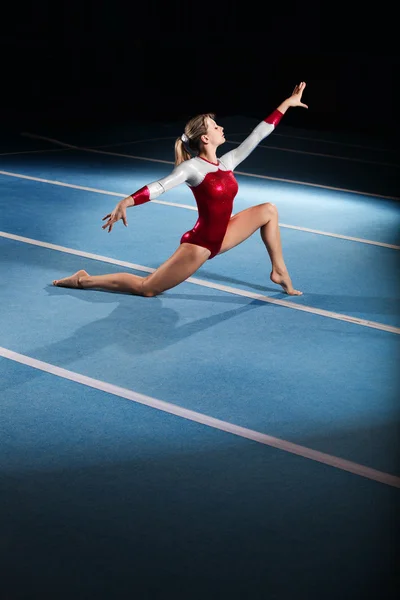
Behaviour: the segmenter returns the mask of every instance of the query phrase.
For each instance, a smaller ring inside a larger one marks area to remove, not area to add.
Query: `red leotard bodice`
[[[213,258],[220,250],[228,225],[232,212],[233,206],[233,202],[238,190],[238,185],[236,180],[232,171],[225,171],[218,169],[217,171],[207,173],[203,181],[197,187],[190,187],[194,195],[197,204],[199,216],[196,223],[192,229],[184,234],[181,239],[181,243],[192,243],[209,249],[211,253],[209,259]]]

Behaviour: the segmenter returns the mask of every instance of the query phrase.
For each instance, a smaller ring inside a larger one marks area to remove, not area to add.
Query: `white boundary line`
[[[347,240],[348,241],[352,241],[367,244],[389,248],[397,250],[400,250],[400,246],[392,244],[359,238],[350,236],[346,236],[341,234],[337,234],[329,232],[324,232],[320,230],[316,230],[309,228],[302,227],[279,223],[280,227],[297,230],[310,233]]]
[[[190,283],[240,296],[297,310],[350,323],[384,331],[396,334],[400,334],[400,328],[376,322],[312,307],[298,304],[289,301],[273,298],[260,294],[254,293],[250,291],[214,283],[201,279],[190,277],[185,281]],[[41,247],[103,262],[149,273],[153,273],[155,269],[132,263],[115,259],[100,255],[77,250],[21,236],[0,231],[0,236],[8,239]]]
[[[66,150],[62,149],[43,149],[39,150],[33,150],[19,151],[0,153],[0,157],[6,156],[21,155],[31,154],[50,153],[63,152]]]
[[[400,164],[383,162],[353,157],[341,156],[327,153],[315,152],[290,148],[285,148],[277,146],[264,144],[261,143],[256,147],[271,150],[316,156],[326,158],[369,164],[380,166],[392,167],[396,169],[400,168]],[[147,142],[151,142],[168,139],[176,139],[177,136],[165,136],[167,137],[152,138],[137,140],[128,142],[108,144],[104,144],[97,146],[92,146],[93,149],[98,149],[124,146]],[[226,144],[239,145],[242,141],[226,140]],[[21,134],[27,136],[31,134]],[[233,135],[242,135],[240,134],[230,134]]]
[[[4,348],[0,346],[0,356],[19,363],[89,387],[122,398],[213,428],[228,433],[305,458],[381,483],[400,489],[400,477],[387,473],[312,449],[278,438],[231,423],[145,395],[141,394],[129,389],[121,387],[62,368]]]
[[[254,177],[262,179],[312,187],[322,189],[326,189],[359,195],[367,196],[371,197],[395,200],[399,200],[399,197],[372,193],[329,186],[307,182],[269,176],[238,171],[235,170],[235,174],[245,176]],[[21,135],[35,139],[40,139],[48,141],[68,148],[86,152],[102,154],[132,159],[135,160],[142,160],[167,164],[174,165],[174,161],[169,161],[134,155],[106,151],[93,148],[89,148],[65,143],[55,139],[25,132],[21,134]]]
[[[299,139],[311,142],[344,146],[366,150],[391,153],[395,151],[388,148],[384,148],[351,143],[347,142],[342,142],[335,140],[330,140],[319,138],[311,138],[304,136],[289,134],[284,134],[274,130],[274,136],[282,137],[288,139]],[[154,138],[148,138],[141,140],[136,140],[124,142],[116,142],[104,144],[95,147],[103,148],[127,145],[155,140],[176,139],[178,135],[173,136],[166,136]],[[246,136],[250,132],[242,132],[230,133],[231,136],[236,135],[242,135]]]
[[[0,175],[18,178],[54,185],[80,190],[124,198],[126,194],[119,193],[95,188],[51,180],[12,172],[0,170]],[[310,233],[352,241],[399,250],[400,250],[400,246],[371,240],[338,234],[312,229],[280,223],[280,227],[287,228]],[[151,204],[159,204],[196,211],[197,213],[197,208],[196,207],[180,203],[174,203],[166,201],[156,200],[152,200]]]
[[[336,140],[328,140],[320,138],[311,138],[304,136],[295,135],[291,134],[287,134],[276,132],[275,135],[285,138],[301,139],[313,142],[332,144],[351,147],[356,148],[367,150],[373,150],[375,151],[392,153],[395,152],[389,148],[385,148],[352,143],[348,142],[343,142]],[[241,135],[246,135],[245,133]]]
[[[290,148],[284,148],[277,146],[262,144],[260,144],[256,147],[272,150],[317,156],[325,158],[330,158],[340,160],[344,160],[369,164],[392,167],[396,169],[400,169],[400,165],[393,163],[380,162],[366,159],[343,156],[325,153],[307,151]],[[128,142],[107,144],[103,144],[91,147],[95,149],[99,149],[117,147],[147,142],[150,142],[168,139],[176,139],[177,136],[167,136],[165,137],[151,138],[136,140]],[[226,144],[239,145],[240,141],[226,140]],[[243,135],[241,134],[230,134],[233,135]]]
[[[261,143],[256,147],[272,150],[323,157],[324,158],[329,158],[375,165],[392,167],[396,169],[400,169],[400,165],[396,163],[390,163],[352,157],[336,155],[332,154],[287,148]],[[118,147],[135,144],[170,139],[176,139],[177,136],[166,136],[164,137],[150,138],[121,143],[103,144],[96,146],[92,146],[93,149],[109,148],[114,147]],[[230,140],[226,140],[226,144],[239,145],[242,141]],[[32,137],[30,133],[24,133],[20,135]],[[231,136],[236,135],[244,135],[246,134],[232,133]],[[49,140],[50,141],[55,142],[55,140]],[[370,150],[374,150],[373,148],[369,148]]]
[[[388,163],[358,158],[343,156],[334,155],[325,153],[314,152],[294,149],[290,148],[283,148],[278,146],[259,144],[257,147],[271,150],[301,154],[333,159],[337,160],[341,160],[381,166],[391,167],[399,170],[400,166],[394,163]],[[238,145],[242,142],[240,142],[227,140],[227,144]]]

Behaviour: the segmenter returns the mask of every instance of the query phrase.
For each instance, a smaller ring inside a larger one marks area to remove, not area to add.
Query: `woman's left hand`
[[[300,82],[300,84],[296,85],[293,91],[291,96],[286,100],[288,106],[294,107],[301,106],[299,107],[309,108],[307,107],[309,106],[301,101],[303,92],[306,86],[306,82]]]

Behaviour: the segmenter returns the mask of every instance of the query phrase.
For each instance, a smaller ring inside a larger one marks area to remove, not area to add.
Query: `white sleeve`
[[[261,141],[273,132],[275,128],[275,125],[262,120],[255,128],[245,140],[236,148],[223,155],[220,159],[228,170],[234,170],[236,166],[249,156],[249,155]]]
[[[163,178],[151,183],[147,184],[150,194],[149,200],[153,200],[165,192],[187,181],[189,176],[190,170],[187,165],[188,161],[185,161],[174,168],[174,170],[170,174]]]

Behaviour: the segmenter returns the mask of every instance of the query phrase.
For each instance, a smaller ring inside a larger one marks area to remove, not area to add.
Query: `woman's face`
[[[216,147],[220,145],[225,142],[225,139],[223,127],[218,125],[213,118],[207,117],[207,132],[206,137],[208,138],[208,142]]]

